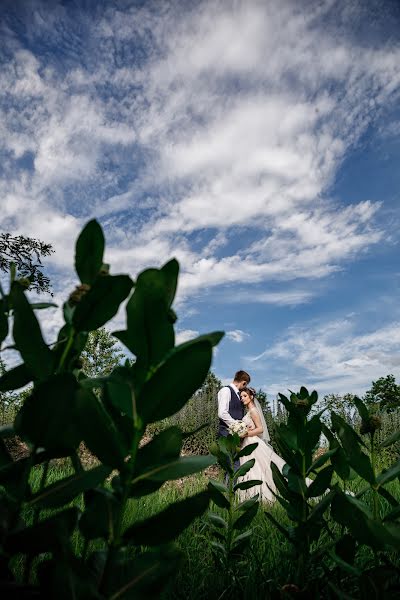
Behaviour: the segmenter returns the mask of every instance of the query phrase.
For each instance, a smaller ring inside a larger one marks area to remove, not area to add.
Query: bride
[[[242,439],[242,448],[248,445],[253,444],[257,441],[258,445],[249,456],[242,457],[240,460],[241,465],[251,459],[255,458],[255,464],[244,476],[239,478],[240,482],[251,480],[258,480],[263,481],[261,485],[253,487],[247,490],[239,490],[239,498],[241,501],[251,497],[258,493],[260,500],[265,501],[274,502],[275,498],[271,490],[276,491],[276,487],[273,480],[271,465],[271,461],[275,464],[281,472],[285,463],[283,459],[275,453],[270,443],[270,437],[260,404],[257,400],[255,390],[247,387],[241,390],[241,400],[247,412],[243,418],[243,422],[247,425],[248,431]]]

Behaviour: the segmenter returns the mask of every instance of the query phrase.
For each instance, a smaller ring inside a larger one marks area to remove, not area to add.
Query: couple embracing
[[[240,498],[244,499],[258,493],[260,498],[265,501],[273,502],[275,498],[271,490],[276,490],[272,475],[271,462],[275,463],[281,472],[285,463],[283,459],[275,453],[269,442],[270,438],[268,430],[260,404],[257,400],[255,390],[249,386],[250,382],[250,377],[248,373],[242,370],[237,371],[231,384],[222,388],[218,394],[218,407],[219,427],[218,432],[219,436],[227,436],[239,421],[245,425],[244,431],[241,435],[241,447],[258,442],[257,446],[250,456],[243,457],[240,461],[245,462],[250,459],[255,458],[255,464],[239,481],[256,480],[262,481],[262,485],[246,490],[240,491]],[[234,464],[236,470],[240,464]]]

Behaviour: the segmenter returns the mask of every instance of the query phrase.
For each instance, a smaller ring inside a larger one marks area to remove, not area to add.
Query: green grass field
[[[264,511],[270,511],[276,519],[282,523],[287,522],[283,509],[277,503],[261,507],[252,525],[253,533],[251,544],[241,563],[237,565],[236,572],[237,579],[234,588],[230,588],[231,582],[219,565],[214,562],[211,546],[211,537],[205,517],[198,519],[180,535],[176,542],[184,555],[177,575],[160,597],[166,600],[189,598],[194,600],[244,597],[251,599],[264,599],[269,597],[269,590],[275,582],[279,586],[291,582],[296,563],[291,546],[264,515]],[[137,500],[130,501],[125,517],[126,526],[137,520],[144,519],[160,511],[171,503],[202,490],[207,486],[208,478],[204,473],[181,480],[166,483],[158,492]],[[73,471],[62,463],[50,468],[48,478],[49,483],[66,476]],[[83,553],[83,539],[76,533],[73,540],[74,551],[78,554]],[[38,487],[42,469],[39,467],[33,471],[31,483],[34,490]],[[372,553],[366,548],[359,559],[365,564],[374,562]],[[395,497],[400,498],[400,483],[396,479],[391,485],[390,491]],[[86,552],[101,548],[101,541],[93,541]],[[330,542],[328,534],[318,543],[321,548]],[[316,575],[324,576],[323,566],[316,566]],[[17,558],[14,564],[18,572],[22,570],[22,565]],[[353,491],[357,491],[357,481],[353,481],[350,486]],[[399,557],[392,553],[391,559],[399,563]],[[211,508],[215,512],[224,512],[212,504]],[[338,533],[334,524],[330,523],[333,533]],[[222,479],[222,472],[215,475]],[[75,502],[82,503],[82,497]],[[27,521],[31,517],[27,514]],[[42,518],[46,515],[43,511]]]

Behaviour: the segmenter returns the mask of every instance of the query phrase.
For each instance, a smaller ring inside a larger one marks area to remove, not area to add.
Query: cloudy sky
[[[94,216],[103,224],[108,244],[106,258],[116,272],[136,274],[147,266],[159,266],[174,255],[181,263],[181,275],[177,303],[179,340],[210,330],[223,329],[228,333],[216,353],[213,370],[226,381],[237,368],[249,369],[255,385],[271,394],[304,385],[325,392],[365,392],[373,379],[391,372],[400,377],[400,266],[398,261],[400,184],[400,3],[396,0],[270,0],[166,2],[2,0],[0,11],[0,230],[37,237],[54,245],[55,255],[45,263],[59,303],[76,283],[71,266],[74,240],[83,224]],[[60,317],[55,309],[45,334],[50,338]]]

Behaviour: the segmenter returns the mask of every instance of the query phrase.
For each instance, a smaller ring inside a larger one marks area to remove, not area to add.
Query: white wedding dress
[[[276,488],[273,479],[271,467],[271,462],[275,463],[279,470],[282,472],[283,467],[286,463],[280,456],[276,454],[271,446],[259,437],[255,436],[242,438],[242,448],[257,442],[258,446],[250,455],[240,458],[240,465],[244,464],[247,460],[255,459],[255,465],[243,476],[238,479],[239,483],[251,480],[261,480],[263,485],[255,486],[246,490],[238,490],[238,496],[240,501],[250,498],[258,493],[260,500],[265,501],[274,502],[275,498],[270,489],[276,492]],[[251,413],[257,412],[257,408],[252,408],[244,416],[243,421],[246,425],[251,426],[255,425],[251,417]]]

